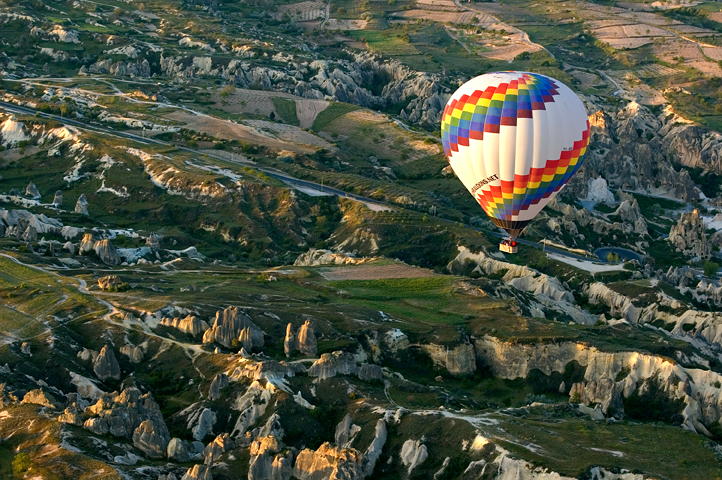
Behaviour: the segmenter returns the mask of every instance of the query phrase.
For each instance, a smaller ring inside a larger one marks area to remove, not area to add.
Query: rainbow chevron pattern
[[[453,95],[442,114],[441,131],[442,144],[448,158],[466,158],[466,163],[475,161],[469,149],[470,142],[490,140],[490,136],[497,136],[492,141],[498,142],[504,126],[516,127],[520,119],[534,119],[534,112],[555,108],[563,115],[570,104],[577,109],[571,113],[576,120],[573,144],[562,145],[561,152],[542,152],[557,157],[548,159],[543,167],[535,168],[531,165],[520,167],[526,173],[519,174],[520,168],[512,167],[512,178],[496,178],[473,191],[469,184],[474,184],[482,178],[467,179],[467,185],[481,206],[490,217],[507,222],[516,222],[523,216],[526,223],[563,187],[579,168],[583,162],[589,140],[589,125],[582,102],[565,86],[550,78],[539,74],[516,72],[502,72],[493,74],[508,81],[478,82],[479,88],[466,88],[461,96]],[[550,135],[565,135],[559,129],[557,124],[548,129]],[[555,99],[560,100],[560,88],[564,89],[565,101],[563,105],[555,105]],[[516,128],[506,130],[506,135],[513,135],[516,143]],[[488,75],[472,80],[460,88],[459,93],[468,85]],[[499,158],[499,162],[509,161],[514,162],[514,158]],[[568,95],[574,96],[575,104],[570,101]],[[473,169],[468,166],[466,174]],[[586,125],[580,124],[586,119]]]

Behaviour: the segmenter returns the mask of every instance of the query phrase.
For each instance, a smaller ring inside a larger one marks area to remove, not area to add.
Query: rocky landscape
[[[24,479],[321,480],[330,479],[638,480],[717,479],[722,475],[722,285],[722,147],[719,118],[721,12],[717,2],[647,3],[407,0],[380,2],[169,1],[111,3],[0,1],[0,477]],[[524,231],[518,255],[504,255],[495,248],[500,235],[449,168],[438,137],[439,118],[452,91],[476,74],[509,69],[547,73],[572,87],[586,105],[592,133],[585,163],[567,186]]]

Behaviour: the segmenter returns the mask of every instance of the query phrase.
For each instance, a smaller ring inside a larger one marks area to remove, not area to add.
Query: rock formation
[[[619,192],[619,196],[622,201],[620,205],[613,214],[619,216],[624,223],[623,227],[626,232],[632,231],[637,234],[642,235],[647,235],[648,233],[646,222],[640,211],[637,200],[630,194],[620,191]]]
[[[92,416],[83,423],[85,428],[96,434],[110,434],[116,437],[132,439],[134,446],[151,458],[164,458],[167,454],[170,437],[159,407],[150,394],[141,395],[140,391],[134,387],[127,387],[119,395],[103,394],[95,404],[85,407],[82,413]],[[66,418],[71,421],[74,417],[67,415],[71,412],[66,409]],[[75,401],[76,407],[80,403]]]
[[[149,235],[146,239],[146,245],[150,247],[152,251],[157,252],[160,248],[160,241],[161,237],[157,234],[152,232]]]
[[[588,197],[590,187],[589,180],[603,177],[612,188],[631,190],[661,190],[685,201],[698,200],[700,192],[686,170],[676,171],[672,163],[673,159],[679,162],[680,156],[691,157],[686,153],[695,151],[681,145],[689,145],[685,131],[692,127],[681,123],[678,117],[665,108],[658,117],[647,107],[633,101],[617,112],[598,111],[590,116],[591,135],[585,163],[565,188],[565,193],[580,198]],[[704,148],[709,152],[718,148],[713,142]]]
[[[58,422],[72,425],[77,426],[83,426],[83,421],[76,408],[74,407],[67,407],[62,414],[58,416]]]
[[[34,183],[30,182],[26,188],[25,193],[26,196],[31,198],[32,199],[38,199],[42,196],[41,195],[38,189]]]
[[[202,460],[204,457],[204,445],[200,442],[196,441],[192,442],[187,442],[178,438],[172,438],[168,444],[166,455],[168,459],[183,463],[185,462]]]
[[[120,379],[121,374],[119,365],[112,349],[107,345],[101,349],[99,354],[95,359],[93,363],[93,369],[97,377],[101,380],[105,380],[109,378]]]
[[[584,385],[576,387],[575,394],[607,403],[607,407],[615,407],[616,395],[606,380],[611,380],[622,398],[627,398],[650,381],[656,381],[669,398],[683,400],[686,406],[681,413],[684,427],[691,431],[707,433],[706,426],[722,418],[722,410],[719,406],[719,399],[722,392],[722,375],[712,371],[693,368],[686,368],[663,357],[631,351],[613,352],[604,352],[580,343],[566,342],[557,344],[515,345],[505,343],[493,337],[485,336],[474,340],[474,345],[478,362],[489,367],[495,376],[509,379],[526,378],[531,370],[538,369],[547,376],[554,371],[562,373],[569,362],[576,361],[585,368]]]
[[[169,327],[175,328],[181,331],[181,332],[189,334],[193,336],[199,335],[209,329],[208,323],[198,317],[191,315],[189,315],[184,318],[176,317],[172,319],[170,318],[163,318],[160,324]]]
[[[307,356],[315,356],[317,353],[317,340],[314,331],[314,327],[312,321],[306,320],[303,325],[299,328],[298,333],[294,334],[291,322],[287,325],[286,334],[284,341],[284,352],[287,357],[291,355],[293,351],[297,350]]]
[[[300,480],[315,480],[325,478],[335,478],[358,479],[362,478],[362,455],[357,451],[353,449],[345,449],[337,447],[333,447],[330,443],[326,442],[319,447],[316,451],[309,449],[304,449],[298,454],[293,471],[293,476]]]
[[[107,291],[122,284],[122,280],[118,276],[114,275],[109,275],[98,278],[98,285],[101,290],[105,290]]]
[[[200,415],[198,417],[196,425],[192,429],[192,434],[195,441],[202,441],[208,434],[212,434],[213,426],[216,421],[216,415],[210,408],[204,408]]]
[[[600,177],[596,178],[590,178],[588,182],[588,189],[587,200],[600,203],[612,203],[616,201],[613,193],[609,190],[607,182],[604,178]]]
[[[702,259],[709,258],[710,254],[710,247],[708,243],[704,224],[697,209],[691,212],[682,214],[678,223],[671,228],[667,240],[679,251],[685,255]]]
[[[206,464],[211,464],[216,460],[224,453],[234,447],[233,441],[228,433],[224,433],[219,435],[205,447],[203,454]]]
[[[352,442],[354,437],[362,429],[353,423],[353,418],[347,413],[342,420],[336,427],[334,439],[337,446],[343,447]]]
[[[132,363],[137,364],[141,363],[144,359],[145,351],[144,345],[142,346],[134,346],[129,344],[124,346],[120,348],[120,353],[127,356]]]
[[[209,329],[204,332],[203,339],[203,343],[219,343],[227,348],[231,348],[235,340],[242,342],[242,346],[248,351],[256,347],[262,347],[264,344],[264,335],[261,329],[255,325],[247,315],[239,310],[235,307],[229,307],[224,310],[216,312],[216,317]]]
[[[289,358],[293,351],[297,350],[297,341],[295,333],[294,333],[292,324],[288,322],[287,326],[284,341],[284,354]]]
[[[209,388],[208,399],[212,401],[221,398],[221,390],[229,385],[229,381],[228,376],[224,373],[218,373],[214,378]]]
[[[424,462],[428,456],[427,447],[418,440],[407,439],[404,443],[401,450],[400,457],[401,461],[408,469],[408,474],[410,474],[413,470]]]
[[[454,375],[467,375],[476,371],[476,366],[473,346],[469,343],[463,343],[453,347],[449,347],[432,344],[422,345],[422,350],[430,356],[434,363],[441,366]]]
[[[95,233],[85,233],[79,245],[79,250],[82,255],[93,251],[103,263],[112,266],[120,265],[121,259],[116,248],[113,245],[110,239],[102,239]]]
[[[342,252],[336,253],[330,250],[318,249],[311,249],[306,252],[298,256],[294,263],[294,266],[308,266],[331,265],[355,265],[374,260],[373,258],[355,258],[354,256]]]
[[[74,210],[75,213],[83,215],[89,215],[88,210],[88,206],[89,204],[86,197],[84,193],[81,194],[76,203]]]
[[[211,466],[207,466],[196,464],[186,472],[180,480],[212,480]]]
[[[373,364],[364,363],[359,366],[357,374],[360,379],[368,382],[376,380],[383,380],[383,371],[381,367],[377,365]]]
[[[337,351],[330,354],[328,353],[322,354],[320,359],[315,362],[308,370],[308,375],[312,377],[318,377],[321,381],[339,375],[356,375],[359,371],[353,354]]]
[[[134,431],[132,437],[134,446],[143,452],[150,458],[164,458],[167,452],[167,448],[170,441],[170,435],[164,422],[151,418],[143,421]]]
[[[56,208],[61,206],[63,201],[63,192],[59,190],[55,192],[54,198],[52,203]]]
[[[369,476],[373,472],[377,462],[381,455],[382,451],[387,439],[387,429],[385,420],[383,418],[378,420],[375,429],[375,436],[364,455],[362,469],[363,476]]]
[[[612,379],[606,378],[598,380],[591,380],[587,382],[582,382],[573,384],[569,394],[571,403],[581,403],[587,405],[594,403],[599,404],[603,413],[608,416],[614,416],[618,418],[622,418],[624,414],[624,407],[620,389]]]
[[[57,402],[54,397],[50,394],[41,389],[30,390],[22,399],[20,403],[25,404],[27,403],[39,405],[51,408],[57,408]]]
[[[278,466],[274,469],[275,460],[271,460],[271,455],[281,450],[283,445],[273,434],[266,436],[261,436],[251,444],[250,449],[251,458],[249,466],[248,475],[248,480],[269,480],[281,477],[274,477],[274,475],[281,475],[284,473],[279,469],[281,462],[278,462]]]

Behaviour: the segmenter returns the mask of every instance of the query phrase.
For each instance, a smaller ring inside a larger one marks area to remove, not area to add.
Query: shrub
[[[22,452],[17,454],[14,458],[12,463],[12,467],[13,475],[17,478],[23,478],[24,474],[32,465],[30,457],[27,453]]]
[[[704,264],[703,269],[705,277],[706,276],[711,277],[716,275],[719,269],[719,264],[715,262],[711,261],[706,261]]]

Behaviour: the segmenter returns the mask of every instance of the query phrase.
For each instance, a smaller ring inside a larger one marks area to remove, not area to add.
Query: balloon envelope
[[[539,74],[523,72],[495,72],[476,77],[464,84],[452,95],[442,115],[441,136],[444,150],[455,173],[496,225],[505,229],[515,237],[562,188],[582,164],[588,146],[590,129],[585,107],[576,94],[561,82]]]

